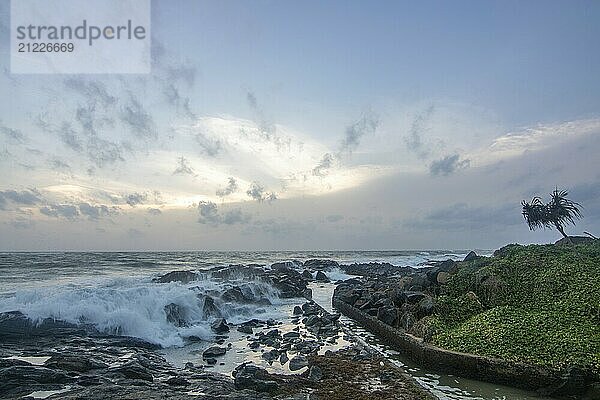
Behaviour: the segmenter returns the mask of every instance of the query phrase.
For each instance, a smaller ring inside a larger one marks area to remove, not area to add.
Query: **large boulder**
[[[227,351],[227,347],[215,346],[211,346],[202,353],[203,358],[206,359],[218,357],[225,355]]]
[[[297,355],[290,360],[288,366],[291,371],[296,371],[307,366],[308,366],[308,361],[306,357],[299,355]]]
[[[328,259],[311,259],[304,262],[304,267],[307,268],[311,268],[315,270],[328,269],[334,268],[335,267],[339,267],[339,263],[336,261]]]
[[[479,257],[474,251],[470,251],[465,257],[463,261],[468,262],[468,261],[472,261],[478,259]]]
[[[377,312],[377,318],[383,322],[391,326],[395,326],[397,322],[398,318],[398,313],[396,308],[394,307],[380,307]]]
[[[317,271],[315,278],[316,281],[323,282],[328,282],[330,281],[326,274],[321,271]]]

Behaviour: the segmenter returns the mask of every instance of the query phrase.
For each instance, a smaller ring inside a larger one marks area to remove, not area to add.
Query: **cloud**
[[[411,125],[408,135],[404,137],[404,140],[408,149],[416,154],[420,159],[424,159],[428,158],[430,151],[425,144],[423,140],[423,136],[426,130],[426,125],[434,111],[434,106],[432,105],[426,109],[423,113],[418,114],[414,119]]]
[[[156,138],[157,134],[154,122],[151,116],[144,108],[137,98],[130,94],[129,103],[122,108],[120,115],[121,120],[131,131],[137,138]]]
[[[430,165],[429,170],[430,174],[434,176],[447,176],[452,174],[458,170],[463,169],[469,167],[470,163],[470,159],[462,159],[462,161],[457,153],[453,155],[448,155],[441,159],[433,161]]]
[[[211,157],[215,157],[221,152],[222,148],[222,142],[218,139],[211,138],[206,135],[202,133],[197,133],[195,136],[195,140],[197,144],[201,147],[201,152]]]
[[[18,144],[22,144],[26,142],[27,140],[26,136],[19,130],[17,129],[11,128],[5,125],[0,120],[0,134],[4,135],[9,141]]]
[[[330,153],[325,153],[319,163],[313,168],[312,173],[315,176],[326,176],[328,172],[332,167],[333,166],[334,158],[332,154]]]
[[[105,86],[102,82],[89,80],[82,78],[69,78],[64,80],[65,87],[83,96],[89,104],[93,105],[100,104],[104,106],[109,106],[116,103],[117,98],[109,94]]]
[[[60,159],[55,157],[50,160],[49,161],[50,164],[52,169],[57,170],[69,170],[71,166]]]
[[[90,219],[97,220],[102,217],[117,215],[119,212],[119,208],[114,206],[113,207],[109,207],[105,205],[92,205],[88,203],[83,202],[79,204],[79,210],[82,215],[86,216]]]
[[[340,153],[346,152],[350,153],[356,149],[361,139],[364,135],[374,133],[380,123],[378,116],[369,110],[356,122],[346,128],[344,138],[340,145]]]
[[[337,214],[335,215],[329,215],[325,218],[327,222],[334,223],[341,221],[345,218],[343,217],[345,216]]]
[[[44,206],[38,210],[43,214],[47,216],[56,218],[63,217],[69,219],[73,219],[77,218],[80,214],[78,209],[75,205],[65,204],[54,204],[50,205]]]
[[[250,221],[251,217],[248,213],[243,213],[240,208],[236,208],[222,212],[220,211],[218,207],[214,202],[206,201],[201,201],[198,205],[199,216],[198,221],[199,223],[214,226],[218,226],[222,224],[229,225],[240,224],[244,224]]]
[[[29,218],[26,218],[21,216],[17,216],[17,217],[10,221],[10,225],[15,228],[18,229],[27,229],[31,228],[35,226],[35,221]]]
[[[256,182],[252,182],[249,188],[246,192],[247,195],[254,200],[261,202],[266,200],[270,203],[275,200],[277,200],[277,195],[273,192],[266,192],[265,187],[259,183],[255,181]]]
[[[131,228],[127,230],[127,235],[132,238],[136,239],[137,238],[141,238],[145,236],[145,234],[141,231],[135,228]]]
[[[148,208],[147,210],[148,214],[155,216],[157,216],[162,214],[162,211],[160,209],[156,208]]]
[[[226,187],[222,189],[218,189],[215,194],[220,197],[225,197],[232,194],[238,190],[238,186],[237,182],[234,177],[229,177],[228,179],[228,183]]]
[[[255,121],[264,137],[270,140],[276,133],[276,127],[274,123],[266,118],[263,108],[259,105],[258,100],[256,94],[252,91],[248,90],[246,93],[246,99],[248,106],[252,109],[255,114]]]
[[[115,163],[118,161],[125,161],[121,148],[118,144],[97,137],[93,137],[88,141],[87,148],[87,153],[90,160],[99,168],[101,168],[107,165]]]
[[[0,191],[0,209],[5,209],[7,203],[10,202],[18,206],[30,206],[35,205],[41,203],[43,199],[40,193],[35,189],[30,189],[21,191],[10,190],[6,190]]]
[[[520,203],[518,201],[498,206],[474,206],[463,203],[458,203],[432,211],[420,219],[413,219],[405,221],[404,226],[411,229],[426,230],[465,231],[475,229],[493,228],[498,229],[502,227],[515,225],[523,223]]]
[[[174,170],[172,174],[175,175],[183,174],[188,175],[196,176],[196,175],[188,160],[182,156],[178,158],[177,162],[177,166],[175,170]]]
[[[148,194],[146,193],[140,193],[134,192],[136,193],[129,194],[124,197],[127,204],[131,206],[132,207],[134,207],[139,204],[143,204],[148,198]]]

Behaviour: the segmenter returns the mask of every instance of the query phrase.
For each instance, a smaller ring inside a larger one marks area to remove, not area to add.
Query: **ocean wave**
[[[272,305],[280,302],[278,290],[262,281],[223,281],[203,279],[184,284],[173,282],[163,284],[152,282],[150,278],[118,278],[88,282],[84,285],[61,285],[17,291],[14,296],[0,299],[0,312],[20,311],[34,322],[49,318],[76,324],[90,324],[103,333],[137,337],[164,347],[185,345],[185,338],[195,336],[208,341],[214,336],[210,329],[210,323],[220,316],[235,324],[254,318],[266,319],[276,315]],[[241,298],[225,295],[232,292],[244,294]],[[176,319],[170,313],[177,313]]]

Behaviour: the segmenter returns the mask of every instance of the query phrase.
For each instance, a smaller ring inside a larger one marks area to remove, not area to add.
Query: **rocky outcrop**
[[[193,271],[173,271],[152,280],[155,282],[160,283],[168,283],[173,282],[188,283],[194,281],[198,279],[198,274]]]

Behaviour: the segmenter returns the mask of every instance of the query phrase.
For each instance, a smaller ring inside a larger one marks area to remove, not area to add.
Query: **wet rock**
[[[242,364],[233,371],[235,389],[239,390],[248,389],[260,392],[273,392],[279,389],[279,384],[265,369],[249,364]]]
[[[304,270],[302,273],[302,277],[306,279],[311,280],[314,278],[309,270]]]
[[[84,335],[97,333],[96,329],[90,325],[77,325],[62,321],[49,318],[34,323],[22,313],[18,311],[4,312],[0,314],[0,338],[7,337],[62,337],[74,335]]]
[[[479,257],[474,251],[470,251],[465,257],[463,261],[472,261],[478,259]]]
[[[289,361],[289,358],[286,352],[285,351],[280,355],[279,360],[280,364],[283,365],[288,361]]]
[[[272,361],[277,359],[278,358],[280,354],[278,350],[273,349],[262,354],[262,358],[268,361]]]
[[[253,334],[253,329],[251,326],[247,325],[240,325],[239,327],[238,325],[237,331],[241,332],[242,333],[249,334]]]
[[[17,385],[25,385],[33,383],[48,384],[62,384],[71,382],[74,379],[61,372],[55,371],[49,368],[29,365],[31,366],[13,366],[0,370],[0,386],[5,388]]]
[[[378,310],[377,314],[377,318],[383,322],[391,326],[395,326],[398,319],[397,310],[395,307],[380,307]]]
[[[218,333],[222,333],[229,332],[230,330],[226,320],[223,318],[219,318],[211,324],[211,328],[214,332]]]
[[[307,378],[311,381],[316,382],[320,381],[323,377],[323,374],[321,368],[315,365],[314,365],[309,368]]]
[[[187,322],[185,318],[185,313],[183,308],[177,304],[173,303],[165,305],[164,310],[166,315],[167,321],[176,326],[180,327],[187,326]]]
[[[299,370],[304,367],[308,366],[308,360],[303,356],[299,355],[294,357],[289,361],[289,368],[291,371],[295,371]]]
[[[329,269],[337,267],[339,267],[339,263],[333,260],[325,259],[312,259],[304,262],[304,267],[308,267],[314,269]]]
[[[86,372],[97,369],[108,368],[108,365],[102,362],[97,361],[84,356],[66,355],[54,355],[44,363],[45,367],[67,371]]]
[[[295,331],[290,331],[292,332],[288,332],[284,334],[283,333],[283,338],[288,340],[293,339],[299,338],[300,337],[300,333]]]
[[[120,366],[114,367],[109,369],[110,372],[114,372],[122,375],[130,379],[137,379],[152,382],[153,380],[153,375],[144,367],[140,363],[136,361],[130,361]]]
[[[321,271],[319,271],[316,273],[315,280],[316,280],[320,282],[330,282],[330,281],[326,274]]]
[[[198,274],[192,271],[172,271],[158,278],[153,279],[154,282],[161,283],[177,282],[184,283],[188,283],[194,281],[198,279]]]
[[[293,315],[302,315],[303,312],[301,307],[299,306],[295,306],[293,310]]]
[[[219,346],[211,346],[202,353],[203,358],[206,359],[217,357],[219,357],[225,355],[227,351],[227,348]]]
[[[190,385],[190,382],[184,378],[180,376],[174,376],[176,377],[169,378],[165,383],[172,386],[186,386]]]
[[[315,303],[311,301],[311,302],[304,303],[301,307],[302,311],[302,313],[306,316],[319,314],[321,312],[321,308]]]

